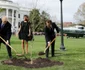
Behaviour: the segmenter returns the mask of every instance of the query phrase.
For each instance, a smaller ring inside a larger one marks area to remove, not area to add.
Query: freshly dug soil
[[[31,62],[31,60],[29,59],[20,59],[14,58],[9,60],[5,60],[1,62],[4,64],[11,65],[24,67],[27,68],[37,68],[50,67],[56,65],[63,65],[63,62],[56,61],[52,61],[48,59],[39,57],[39,58],[36,59]]]

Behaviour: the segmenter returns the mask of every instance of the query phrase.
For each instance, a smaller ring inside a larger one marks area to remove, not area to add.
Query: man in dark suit
[[[53,58],[54,54],[54,51],[55,41],[51,44],[51,41],[56,37],[55,34],[54,29],[56,29],[58,35],[59,31],[59,29],[57,25],[50,20],[47,20],[46,22],[45,31],[45,35],[46,43],[46,47],[50,46],[50,43],[51,45],[51,54]],[[49,47],[46,51],[46,58],[48,58],[49,54]]]
[[[7,21],[7,17],[5,16],[1,18],[0,21],[0,36],[9,44],[10,44],[11,32],[11,24]],[[11,50],[12,49],[8,46],[0,39],[0,44],[3,43],[5,44],[8,52],[9,57],[12,58]]]

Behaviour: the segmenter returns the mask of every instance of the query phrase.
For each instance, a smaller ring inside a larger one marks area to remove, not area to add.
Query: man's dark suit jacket
[[[3,26],[5,27],[1,28],[2,20],[0,18],[0,36],[6,40],[10,40],[11,34],[11,25],[7,20],[7,23]],[[2,42],[1,38],[0,41],[1,42]]]
[[[45,30],[45,36],[46,42],[51,41],[54,37],[55,39],[55,34],[54,30],[55,28],[58,34],[59,32],[59,27],[54,23],[52,23],[52,27],[50,28],[49,29],[46,25]]]

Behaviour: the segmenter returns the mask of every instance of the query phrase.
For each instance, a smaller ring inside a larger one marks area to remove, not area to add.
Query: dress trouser
[[[5,44],[6,46],[9,58],[12,58],[11,49],[8,45]],[[10,45],[10,40],[9,43]]]
[[[11,49],[8,45],[7,46],[1,39],[0,41],[0,45],[2,43],[6,45],[6,46],[9,58],[12,58]],[[9,43],[10,45],[10,40],[8,41]]]
[[[55,40],[51,45],[51,55],[53,58],[54,55],[54,53],[55,49],[54,51],[55,47]],[[49,55],[49,47],[46,51],[46,57],[50,56]],[[46,41],[46,47],[48,47],[48,41]],[[54,38],[51,40],[52,41]]]

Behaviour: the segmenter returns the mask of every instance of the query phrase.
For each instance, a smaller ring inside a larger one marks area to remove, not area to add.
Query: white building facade
[[[7,0],[0,0],[0,18],[4,16],[6,16],[7,17],[9,22],[11,23],[12,27],[12,32],[16,32],[18,30],[19,24],[23,19],[24,14],[25,15],[28,15],[30,10],[31,9],[20,7],[19,4],[15,3],[11,2],[13,1]]]

